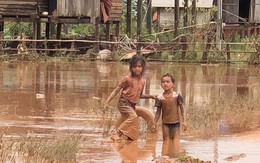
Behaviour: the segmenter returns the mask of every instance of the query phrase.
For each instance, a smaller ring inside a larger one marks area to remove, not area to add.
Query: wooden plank
[[[239,1],[235,0],[227,0],[223,1],[223,10],[227,10],[226,11],[230,12],[235,15],[239,15]],[[223,12],[223,21],[226,23],[236,23],[238,22],[238,18],[225,12]]]
[[[17,13],[20,13],[18,15],[23,15],[30,14],[28,15],[32,14],[35,14],[36,12],[31,11],[17,10],[3,10],[5,11],[0,10],[1,15],[8,15],[6,14],[11,15],[17,15]]]
[[[24,2],[33,2],[42,1],[46,1],[44,0],[9,0],[7,1],[19,2],[23,1]],[[2,0],[0,1],[4,1],[6,0]]]
[[[122,10],[114,10],[109,13],[111,14],[117,14],[121,16],[122,12],[123,14]]]
[[[114,10],[121,10],[122,12],[122,7],[113,7],[111,8],[112,12]]]
[[[123,3],[123,0],[113,0],[112,3]]]
[[[117,3],[113,2],[115,3],[112,3],[112,7],[123,7],[122,1],[120,4],[119,2]]]
[[[31,10],[29,9],[33,10],[36,10],[36,6],[22,5],[4,5],[0,4],[0,10],[9,9],[16,9],[29,10],[27,9]]]
[[[26,2],[22,1],[24,2],[18,1],[20,2],[14,1],[16,2],[10,1],[0,1],[0,4],[7,5],[37,5],[37,2]]]
[[[100,1],[86,0],[61,0],[57,2],[57,15],[59,16],[68,17],[72,17],[83,16],[91,17],[95,18],[100,15],[99,4],[96,3]],[[97,5],[98,7],[98,8],[96,7]]]
[[[254,17],[254,22],[259,23],[260,23],[260,0],[255,0],[255,5],[254,3],[255,7],[255,11],[253,11],[255,16]]]
[[[121,0],[113,0],[112,2],[112,6],[111,8],[109,20],[112,21],[121,21],[121,19],[123,12],[123,1]]]

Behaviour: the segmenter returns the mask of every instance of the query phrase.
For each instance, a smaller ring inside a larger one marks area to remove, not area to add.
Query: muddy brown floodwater
[[[128,63],[111,62],[107,63],[103,62],[56,63],[55,62],[23,63],[9,63],[1,62],[0,67],[0,123],[1,133],[6,137],[15,137],[24,136],[50,138],[60,137],[71,134],[80,133],[84,140],[80,145],[76,158],[77,162],[120,162],[123,160],[134,160],[138,162],[150,162],[161,155],[162,138],[160,132],[156,134],[149,133],[142,137],[136,142],[132,142],[122,146],[114,145],[104,134],[104,118],[99,109],[103,106],[99,102],[106,99],[116,84],[119,79],[128,73]],[[148,63],[147,70],[145,74],[146,86],[144,90],[146,94],[159,94],[162,90],[160,86],[160,76],[168,72],[173,74],[176,79],[176,90],[181,93],[185,100],[188,112],[190,106],[195,103],[198,105],[208,101],[213,98],[227,97],[231,94],[243,94],[259,100],[260,89],[260,68],[246,65],[235,65],[203,66],[199,64]],[[226,134],[222,136],[197,139],[186,139],[184,135],[181,140],[181,148],[191,155],[202,159],[218,163],[231,161],[242,162],[260,162],[260,131],[259,124],[257,124],[255,130],[248,132],[240,131],[235,134]],[[141,100],[140,105],[148,107],[152,111],[154,111],[152,100]],[[117,111],[110,113],[116,115]]]

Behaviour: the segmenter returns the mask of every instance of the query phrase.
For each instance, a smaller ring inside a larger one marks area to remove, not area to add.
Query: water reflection
[[[122,160],[121,163],[124,163],[137,162],[138,158],[138,146],[137,141],[128,141],[124,143],[115,143],[115,148]]]
[[[121,159],[121,162],[124,163],[134,163],[139,161],[137,160],[149,160],[151,161],[155,159],[156,157],[156,150],[157,134],[148,133],[146,136],[146,139],[139,139],[138,141],[134,141],[118,142],[114,143],[114,147],[116,150]]]
[[[92,105],[87,101],[96,97],[102,100],[106,99],[118,81],[128,73],[128,64],[116,62],[76,62],[67,63],[43,62],[33,63],[29,62],[9,63],[1,62],[0,67],[0,123],[1,133],[13,135],[26,134],[30,133],[46,135],[51,135],[69,133],[79,131],[84,135],[100,141],[102,137],[100,126],[102,120],[101,115],[92,113],[87,109]],[[240,94],[247,95],[256,101],[260,99],[260,66],[256,67],[245,65],[215,66],[204,66],[192,64],[148,63],[145,75],[146,84],[145,89],[145,94],[158,94],[162,92],[160,84],[160,77],[167,72],[172,73],[176,79],[176,90],[181,93],[184,98],[187,109],[194,104],[201,104],[215,98],[228,97],[233,94]],[[207,154],[206,161],[215,157],[211,157],[213,147],[211,141],[205,141],[198,145],[190,145],[197,142],[184,143],[186,150],[193,154],[197,152],[199,157]],[[161,148],[161,146],[156,145],[156,141],[151,141],[142,148],[138,147],[138,155],[137,159],[152,160],[155,156],[155,147]],[[152,109],[153,104],[153,100],[142,100],[140,104]],[[230,131],[223,121],[220,127],[221,134],[225,135]],[[221,139],[218,146],[218,152],[223,152],[223,148],[228,148],[228,146],[223,146]],[[93,153],[89,152],[93,157],[100,156],[97,151]],[[36,94],[42,94],[45,98],[37,98]],[[128,144],[132,149],[137,147],[133,144]],[[116,158],[116,152],[108,155]],[[222,154],[215,160],[223,160]],[[242,159],[250,158],[250,153],[246,153],[246,157]],[[228,154],[239,154],[245,151],[239,151],[235,153]],[[149,151],[146,158],[143,153]],[[95,107],[96,113],[100,107]],[[240,142],[234,142],[233,147]],[[211,145],[204,148],[209,142]],[[196,150],[199,145],[198,151],[203,151],[200,153]],[[258,140],[255,144],[260,144]],[[233,141],[233,138],[227,141]],[[248,145],[253,148],[252,144]],[[149,145],[149,150],[146,149]],[[105,148],[111,148],[110,146]]]
[[[162,156],[169,156],[171,158],[177,158],[179,154],[179,140],[178,142],[179,138],[178,140],[174,139],[173,140],[169,139],[170,140],[165,140],[163,141],[162,150]]]

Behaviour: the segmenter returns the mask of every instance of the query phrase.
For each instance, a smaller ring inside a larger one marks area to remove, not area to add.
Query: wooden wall
[[[157,8],[157,10],[159,14],[159,16],[157,24],[159,28],[164,29],[173,29],[174,27],[174,8],[173,8],[170,10],[163,7],[159,7],[161,8]],[[203,24],[208,23],[211,21],[210,13],[208,8],[203,8],[203,10],[198,10],[197,13],[196,24],[199,25]],[[180,20],[183,20],[184,18],[184,7],[180,8]],[[191,24],[192,18],[192,13],[189,12],[188,16],[188,20],[189,24]],[[181,26],[183,26],[183,21],[180,21],[179,24]]]
[[[96,17],[100,16],[100,0],[57,0],[57,16],[60,17],[90,17],[92,22],[94,22]]]
[[[253,0],[254,3],[255,1],[255,6],[252,2],[252,0],[251,0],[252,8],[251,6],[252,12],[250,12],[255,14],[251,14],[251,21],[255,22],[256,23],[260,23],[260,0]]]
[[[225,10],[233,14],[235,14],[233,15],[230,14],[226,12],[223,12],[223,22],[228,23],[226,24],[231,23],[238,23],[239,20],[238,17],[236,17],[239,16],[239,0],[226,0],[224,1],[223,2],[223,10]],[[235,16],[234,15],[237,15],[238,16]]]
[[[113,0],[112,2],[112,6],[113,5],[111,9],[110,16],[109,20],[114,21],[121,21],[121,19],[123,12],[123,0]]]
[[[52,15],[54,10],[56,10],[54,17],[59,18],[69,18],[73,19],[84,18],[90,18],[90,22],[93,23],[97,20],[95,19],[100,16],[100,0],[4,0],[0,0],[0,16],[10,17],[14,17],[20,16],[25,17],[29,17],[32,15],[37,15],[43,17],[42,13],[47,11],[49,15]],[[109,20],[113,22],[114,21],[121,21],[123,10],[123,0],[113,0],[112,3],[112,8],[111,8]],[[55,1],[55,7],[52,3]],[[48,11],[52,8],[52,11]],[[49,6],[49,4],[52,5],[53,6]]]
[[[48,1],[44,0],[0,0],[0,15],[5,16],[27,16],[34,15],[38,13],[40,14],[45,11],[48,11]]]

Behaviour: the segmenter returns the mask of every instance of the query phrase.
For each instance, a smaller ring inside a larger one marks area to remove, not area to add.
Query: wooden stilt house
[[[259,35],[260,33],[260,0],[223,0],[223,17],[224,27],[225,37],[229,37],[231,34],[235,33],[239,33],[242,37],[252,35]]]
[[[223,28],[225,37],[229,37],[232,33],[239,33],[241,36],[258,35],[260,34],[260,0],[222,0],[222,12]],[[152,7],[155,7],[157,11],[156,20],[157,27],[160,29],[173,29],[174,25],[174,8],[175,0],[163,0],[165,1],[157,0],[152,0]],[[212,21],[212,16],[209,12],[212,7],[217,5],[217,0],[196,0],[196,11],[197,9],[196,24],[202,24]],[[185,0],[179,0],[180,14],[180,22],[181,20],[180,26],[182,26],[183,18],[185,13],[184,10],[184,6]],[[189,25],[194,19],[190,9],[188,13]],[[191,8],[193,0],[188,1],[188,7]]]
[[[46,23],[46,39],[50,38],[49,31],[50,33],[50,24],[57,24],[56,35],[56,39],[61,39],[61,32],[62,24],[68,23],[73,24],[83,23],[87,23],[96,24],[95,37],[98,41],[99,37],[99,29],[101,24],[106,24],[106,39],[110,39],[110,24],[116,24],[116,30],[115,35],[119,35],[119,24],[123,12],[122,9],[122,0],[57,0],[10,0],[8,1],[4,0],[0,0],[0,32],[3,31],[5,22],[32,22],[34,27],[32,37],[36,39],[41,37],[41,23]]]

